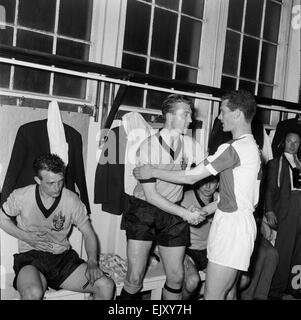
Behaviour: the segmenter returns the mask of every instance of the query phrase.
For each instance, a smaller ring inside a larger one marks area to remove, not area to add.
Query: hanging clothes
[[[125,211],[128,203],[128,196],[132,194],[137,182],[132,173],[132,171],[136,165],[135,160],[136,156],[136,152],[141,142],[150,135],[156,132],[145,120],[138,112],[129,112],[124,115],[119,126],[113,128],[108,132],[107,140],[103,146],[99,161],[96,169],[94,191],[94,202],[102,204],[102,210],[113,214],[120,215]]]
[[[22,125],[18,130],[13,147],[11,156],[2,189],[1,204],[5,202],[11,192],[15,189],[27,186],[35,183],[34,177],[33,162],[36,158],[42,154],[50,153],[50,146],[47,128],[47,118]],[[76,192],[76,185],[80,193],[80,198],[86,206],[88,213],[90,213],[90,208],[86,183],[82,150],[82,139],[80,133],[73,128],[65,124],[63,124],[66,140],[68,144],[68,164],[65,176],[65,186],[70,190]]]
[[[252,121],[251,125],[252,133],[257,144],[262,153],[262,159],[265,163],[272,159],[272,149],[270,141],[261,121],[256,114]],[[232,139],[232,136],[230,132],[224,132],[221,121],[216,117],[210,134],[208,146],[209,155],[213,155],[221,144],[225,143]]]
[[[213,155],[217,150],[220,145],[225,143],[231,140],[233,135],[229,132],[224,132],[223,130],[221,121],[220,121],[217,116],[214,121],[212,129],[210,133],[208,145],[208,149],[209,155]]]
[[[127,135],[127,141],[125,153],[125,164],[124,183],[124,187],[125,193],[129,195],[133,195],[134,189],[137,183],[137,181],[133,175],[133,170],[136,166],[136,153],[141,143],[149,136],[156,133],[158,130],[153,129],[145,120],[140,113],[136,112],[130,112],[125,114],[122,118],[122,123],[124,128]]]
[[[49,136],[50,152],[53,154],[57,154],[64,162],[67,167],[68,163],[68,144],[66,141],[65,133],[58,104],[56,101],[51,101],[48,108],[47,126],[48,138]]]
[[[123,125],[111,129],[108,134],[106,141],[102,147],[102,151],[96,169],[94,187],[94,203],[98,204],[102,204],[102,210],[113,214],[120,215],[122,214],[126,204],[126,195],[124,191],[124,172],[125,150],[127,142],[126,134]]]

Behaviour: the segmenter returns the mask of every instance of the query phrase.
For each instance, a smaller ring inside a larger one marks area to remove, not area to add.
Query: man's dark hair
[[[236,91],[232,91],[222,96],[222,101],[227,100],[228,100],[228,104],[227,107],[232,111],[238,109],[242,111],[245,117],[246,121],[251,122],[253,118],[256,113],[256,108],[257,106],[256,101],[254,97],[249,91],[243,90],[240,90]]]
[[[201,180],[196,183],[195,183],[193,187],[197,190],[198,189],[202,186],[207,183],[214,182],[218,183],[219,181],[219,177],[218,175],[214,176],[216,175],[211,175]]]
[[[35,175],[40,177],[39,173],[43,170],[49,171],[56,174],[58,173],[65,174],[66,167],[63,161],[60,157],[55,154],[52,154],[48,153],[50,154],[45,154],[41,155],[37,158],[34,160],[33,167],[35,174]]]
[[[301,138],[301,137],[300,133],[294,130],[289,130],[285,133],[283,141],[284,143],[286,139],[289,134],[293,134],[299,136],[300,140]]]
[[[166,99],[163,101],[162,106],[162,115],[165,120],[166,118],[166,114],[169,113],[173,113],[175,110],[176,104],[179,103],[185,103],[189,105],[192,111],[193,111],[193,102],[188,98],[182,95],[176,94],[170,94],[172,95],[168,95]]]

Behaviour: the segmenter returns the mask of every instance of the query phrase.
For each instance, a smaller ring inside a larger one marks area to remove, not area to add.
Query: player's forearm
[[[166,212],[180,217],[184,220],[186,221],[188,216],[188,210],[183,207],[173,203],[170,201],[162,197],[158,194],[154,194],[147,196],[147,202],[148,202],[153,205]]]
[[[175,183],[178,184],[193,184],[199,180],[200,179],[196,176],[189,174],[189,171],[181,170],[183,171],[178,171],[162,170],[157,168],[153,168],[152,171],[152,176],[155,178],[169,182]]]
[[[7,217],[0,211],[0,228],[10,235],[20,240],[25,241],[26,241],[26,238],[27,232],[19,228],[12,220]]]
[[[210,203],[201,209],[207,212],[208,214],[209,215],[214,214],[217,209],[217,201],[218,203],[217,199],[216,201]]]
[[[87,263],[96,263],[98,262],[97,255],[97,239],[93,231],[90,234],[84,235],[84,239],[85,247],[87,255]]]
[[[174,171],[167,170],[163,170],[156,168],[153,167],[151,173],[152,177],[169,182],[175,183],[178,184],[193,184],[205,178],[211,174],[206,167],[205,167],[203,162],[194,168],[190,170]]]

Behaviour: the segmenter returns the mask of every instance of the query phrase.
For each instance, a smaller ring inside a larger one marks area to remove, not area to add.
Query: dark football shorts
[[[49,252],[45,252],[36,250],[32,250],[18,254],[14,254],[14,266],[15,276],[13,284],[14,287],[17,291],[17,278],[19,273],[22,268],[28,265],[31,265],[37,268],[45,277],[47,281],[47,285],[51,288],[56,290],[60,290],[60,285],[67,279],[78,266],[86,262],[78,256],[77,252],[72,249],[70,249],[60,254],[53,254]]]
[[[123,216],[121,228],[126,230],[127,239],[149,241],[155,241],[157,244],[168,247],[184,246],[188,246],[190,243],[189,224],[178,216],[166,212],[154,206],[143,200],[131,196],[129,206],[126,212]]]
[[[208,259],[207,258],[207,251],[206,249],[202,250],[199,250],[186,248],[186,254],[190,257],[191,257],[194,262],[197,269],[199,271],[203,270],[207,268]]]

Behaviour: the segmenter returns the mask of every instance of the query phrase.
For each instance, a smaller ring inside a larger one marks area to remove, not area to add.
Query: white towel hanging
[[[59,108],[57,101],[54,100],[49,103],[48,112],[47,128],[50,147],[50,152],[59,156],[64,162],[67,167],[68,163],[68,144],[66,140],[64,128]]]

